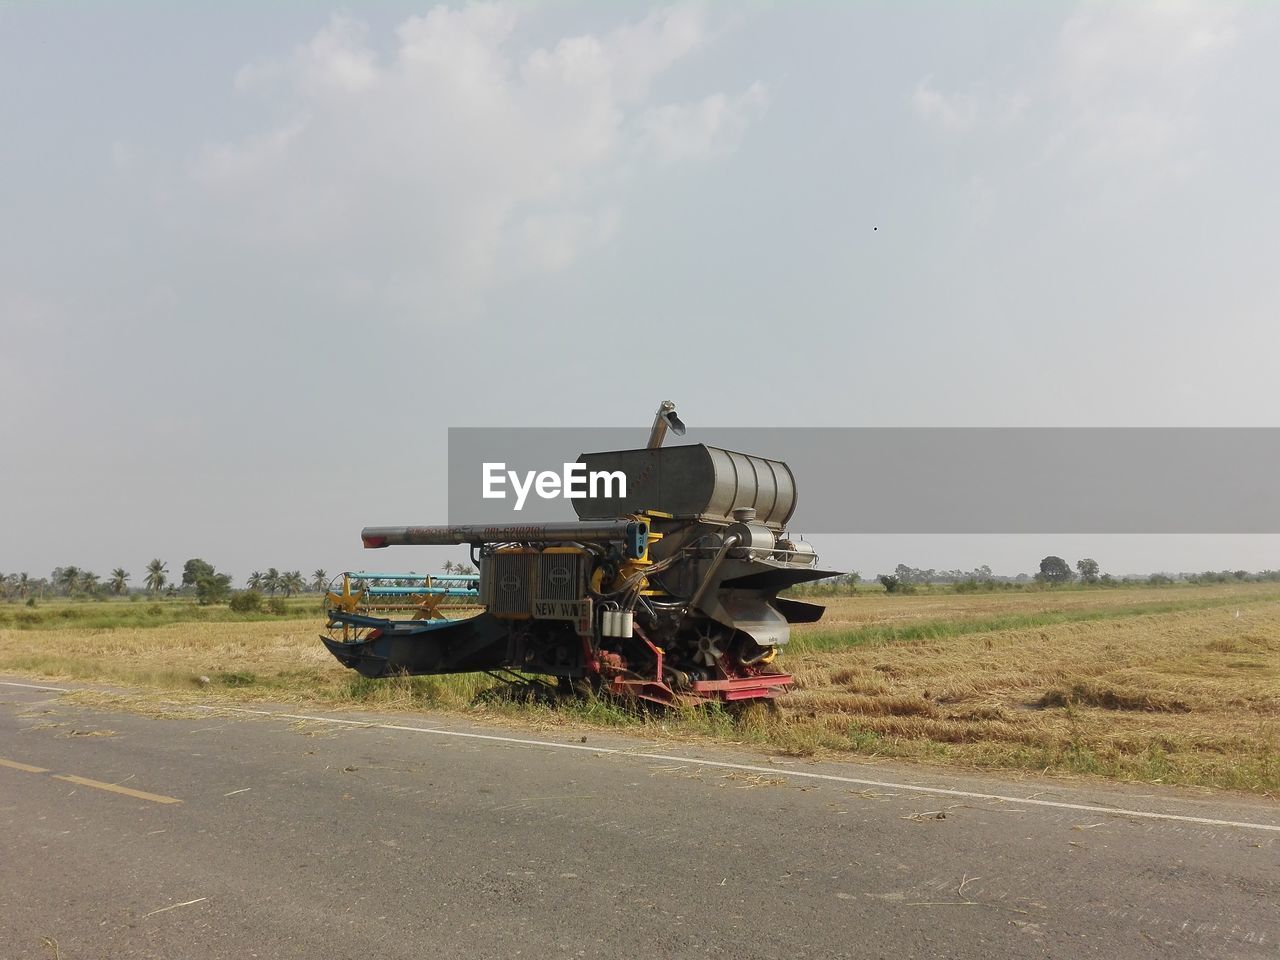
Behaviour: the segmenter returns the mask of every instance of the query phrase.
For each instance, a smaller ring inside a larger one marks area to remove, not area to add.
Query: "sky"
[[[658,400],[675,399],[693,439],[714,444],[716,426],[1276,426],[1280,131],[1280,7],[1262,2],[649,4],[265,4],[15,3],[0,7],[0,572],[125,566],[138,581],[147,560],[202,557],[242,579],[255,568],[358,569],[372,564],[358,544],[362,525],[443,520],[446,428],[457,426],[635,426],[639,446]],[[827,566],[873,574],[908,565],[1034,571],[1041,555],[1094,556],[1111,572],[1280,567],[1280,537],[913,537],[832,537],[815,543]],[[425,570],[458,551],[374,555],[379,565]]]

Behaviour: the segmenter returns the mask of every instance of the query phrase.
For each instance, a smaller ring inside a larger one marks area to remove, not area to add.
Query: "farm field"
[[[39,620],[15,621],[16,606],[0,610],[0,672],[41,678],[116,683],[140,692],[119,700],[126,707],[199,698],[449,710],[551,726],[593,724],[632,727],[648,736],[747,743],[792,754],[911,758],[917,761],[1280,793],[1280,593],[1272,583],[1227,585],[899,596],[872,593],[824,599],[829,613],[821,623],[798,629],[778,664],[798,681],[776,712],[756,711],[736,720],[718,709],[643,716],[606,701],[519,703],[485,675],[368,681],[338,666],[317,641],[321,618],[315,598],[294,600],[283,616],[232,620],[225,610],[180,604],[73,604],[38,608]]]

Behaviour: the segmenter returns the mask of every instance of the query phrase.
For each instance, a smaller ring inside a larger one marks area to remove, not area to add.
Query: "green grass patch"
[[[250,622],[294,619],[313,617],[320,623],[324,617],[321,601],[316,595],[278,600],[277,608],[241,613],[232,612],[225,604],[203,606],[188,600],[160,600],[149,603],[132,603],[121,600],[95,601],[57,601],[30,607],[13,604],[0,605],[0,629],[49,630],[73,627],[88,629],[149,628],[181,623]]]
[[[827,651],[849,647],[916,641],[942,640],[966,635],[1038,628],[1068,623],[1106,621],[1232,606],[1238,607],[1259,602],[1280,600],[1280,594],[1265,594],[1243,599],[1235,596],[1185,599],[1118,607],[1072,610],[1042,611],[984,617],[926,621],[907,624],[876,624],[843,631],[819,631],[795,636],[788,645],[788,652]]]

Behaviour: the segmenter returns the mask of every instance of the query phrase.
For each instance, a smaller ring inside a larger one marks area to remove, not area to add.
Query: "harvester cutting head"
[[[648,447],[580,455],[586,470],[625,474],[625,495],[574,498],[577,522],[517,525],[473,525],[365,528],[364,546],[469,544],[479,568],[477,581],[450,585],[437,578],[388,583],[395,575],[346,575],[344,594],[329,593],[330,634],[323,640],[338,660],[368,676],[486,671],[514,671],[558,677],[566,685],[580,684],[666,704],[696,698],[730,701],[772,698],[792,683],[773,663],[790,636],[790,624],[817,621],[824,607],[778,596],[787,587],[836,575],[820,569],[812,546],[785,533],[796,504],[795,480],[785,463],[704,445],[661,447],[666,430],[682,436],[685,428],[668,400],[657,411]],[[375,602],[397,588],[434,613],[414,619],[379,617]],[[475,589],[469,597],[484,611],[461,619],[445,618],[432,590]],[[365,591],[356,603],[349,598],[353,576]]]

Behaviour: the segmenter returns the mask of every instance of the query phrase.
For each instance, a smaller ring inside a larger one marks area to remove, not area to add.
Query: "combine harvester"
[[[530,674],[557,678],[561,689],[612,693],[666,705],[702,700],[731,702],[769,699],[788,689],[793,679],[775,667],[775,656],[789,638],[790,624],[818,621],[823,606],[777,596],[785,588],[837,575],[819,568],[811,545],[784,532],[797,502],[794,478],[785,463],[702,445],[662,447],[667,431],[685,433],[671,401],[660,405],[646,448],[580,455],[587,473],[619,471],[626,476],[625,497],[590,496],[571,500],[579,520],[559,523],[364,528],[361,539],[368,549],[400,545],[470,545],[479,576],[349,573],[328,594],[329,631],[321,640],[341,663],[368,677],[482,672],[520,681]]]

